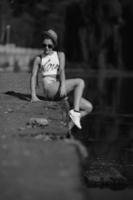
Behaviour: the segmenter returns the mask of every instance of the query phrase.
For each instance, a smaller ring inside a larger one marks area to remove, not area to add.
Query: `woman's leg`
[[[82,117],[86,115],[92,111],[92,107],[91,103],[82,97],[85,85],[83,80],[79,78],[74,78],[76,79],[69,79],[65,81],[66,89],[67,96],[70,92],[73,92],[73,98],[74,96],[73,103],[74,109],[70,111],[70,116],[73,121],[77,126],[79,128],[81,128],[80,119],[80,117]],[[50,84],[47,90],[49,99],[50,98],[52,98],[58,93],[59,89],[59,82],[55,82],[54,84]],[[81,108],[81,115],[79,112]]]
[[[89,114],[91,111],[92,113],[93,108],[92,104],[87,100],[82,97],[80,101],[80,117],[82,118]],[[75,126],[74,125],[73,121],[70,121],[69,124],[69,129],[71,129]]]
[[[79,111],[80,109],[80,103],[83,93],[85,85],[83,80],[79,78],[74,78],[76,79],[70,79],[66,80],[65,85],[66,83],[66,91],[67,95],[71,92],[73,91],[73,97],[74,97],[73,101],[74,109],[75,111]]]
[[[92,113],[93,108],[92,104],[87,100],[82,97],[80,101],[80,118],[82,118],[89,114],[91,111]],[[69,123],[69,129],[72,129],[74,127],[74,123],[75,122],[71,121]]]
[[[81,108],[82,112],[81,110],[81,116],[84,116],[91,112],[93,108],[92,104],[87,100],[82,97],[85,85],[83,80],[79,78],[74,78],[76,79],[69,79],[65,81],[66,87],[66,92],[68,96],[70,92],[73,92],[73,99],[74,97],[73,102],[74,110],[79,111]],[[59,82],[54,82],[53,84],[49,84],[47,88],[48,97],[50,98],[54,98],[55,96],[59,91]]]
[[[82,97],[85,85],[83,80],[81,79],[69,79],[71,80],[66,80],[66,91],[68,95],[71,92],[73,92],[73,105],[74,109],[71,110],[69,114],[71,119],[72,119],[72,122],[69,123],[69,127],[70,129],[72,128],[74,124],[80,129],[83,127],[81,127],[80,118],[85,116],[91,112],[93,108],[91,103]]]
[[[76,79],[69,79],[65,81],[66,89],[67,96],[70,92],[73,92],[73,95],[74,99],[73,100],[74,110],[79,111],[80,105],[80,101],[83,94],[84,86],[85,85],[83,80],[79,78],[74,78]],[[57,94],[59,91],[59,84],[60,86],[59,82],[53,82],[55,83],[48,84],[46,88],[48,98],[49,98],[53,99]]]
[[[91,112],[92,112],[93,108],[93,106],[89,101],[82,97],[80,101],[80,106],[81,112],[80,110],[81,116],[82,117],[83,117],[87,115]]]

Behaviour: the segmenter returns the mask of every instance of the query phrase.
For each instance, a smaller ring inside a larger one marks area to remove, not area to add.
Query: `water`
[[[90,165],[94,163],[93,168],[99,167],[99,174],[101,169],[105,171],[105,169],[100,168],[102,162],[108,166],[113,166],[127,181],[127,185],[122,188],[117,187],[117,190],[113,188],[108,187],[108,185],[104,185],[103,189],[97,186],[89,187],[92,185],[87,186],[88,195],[89,199],[96,200],[105,199],[112,200],[116,199],[118,200],[133,199],[133,139],[133,95],[132,91],[133,85],[133,78],[132,73],[125,73],[120,73],[112,74],[112,73],[97,75],[92,77],[86,78],[87,87],[86,94],[87,99],[90,99],[94,106],[94,109],[90,116],[89,116],[82,122],[84,127],[81,134],[79,130],[75,132],[75,136],[79,139],[84,143],[88,150],[88,167],[90,171]]]
[[[133,198],[133,193],[132,189],[127,189],[120,191],[115,191],[107,189],[89,189],[88,192],[88,199],[91,200],[132,200]]]

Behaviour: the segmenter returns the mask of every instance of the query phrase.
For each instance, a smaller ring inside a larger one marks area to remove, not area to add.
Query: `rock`
[[[10,108],[8,108],[7,111],[3,112],[6,114],[14,112],[14,110]]]
[[[85,181],[88,187],[108,187],[112,189],[122,189],[126,187],[127,187],[127,179],[120,173],[118,169],[115,168],[115,166],[109,165],[111,164],[99,162],[98,165],[95,163],[90,163],[90,167],[89,165],[88,168],[84,173],[83,175],[85,179]]]
[[[8,108],[7,112],[9,113],[14,112],[14,110],[10,108]]]
[[[30,125],[33,127],[44,127],[48,125],[48,120],[44,118],[30,118],[29,122],[27,123],[28,127]]]
[[[18,130],[21,131],[25,130],[25,127],[19,127]]]

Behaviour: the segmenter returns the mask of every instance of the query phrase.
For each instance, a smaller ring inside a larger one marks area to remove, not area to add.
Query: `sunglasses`
[[[53,45],[51,44],[43,44],[43,45],[44,48],[48,47],[50,49],[54,48],[53,47]]]

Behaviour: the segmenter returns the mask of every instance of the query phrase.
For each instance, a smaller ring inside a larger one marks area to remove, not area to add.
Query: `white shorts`
[[[47,76],[45,77],[43,77],[43,82],[44,96],[50,99],[52,99],[56,98],[56,97],[59,92],[59,81],[55,78],[57,77],[53,77]]]

